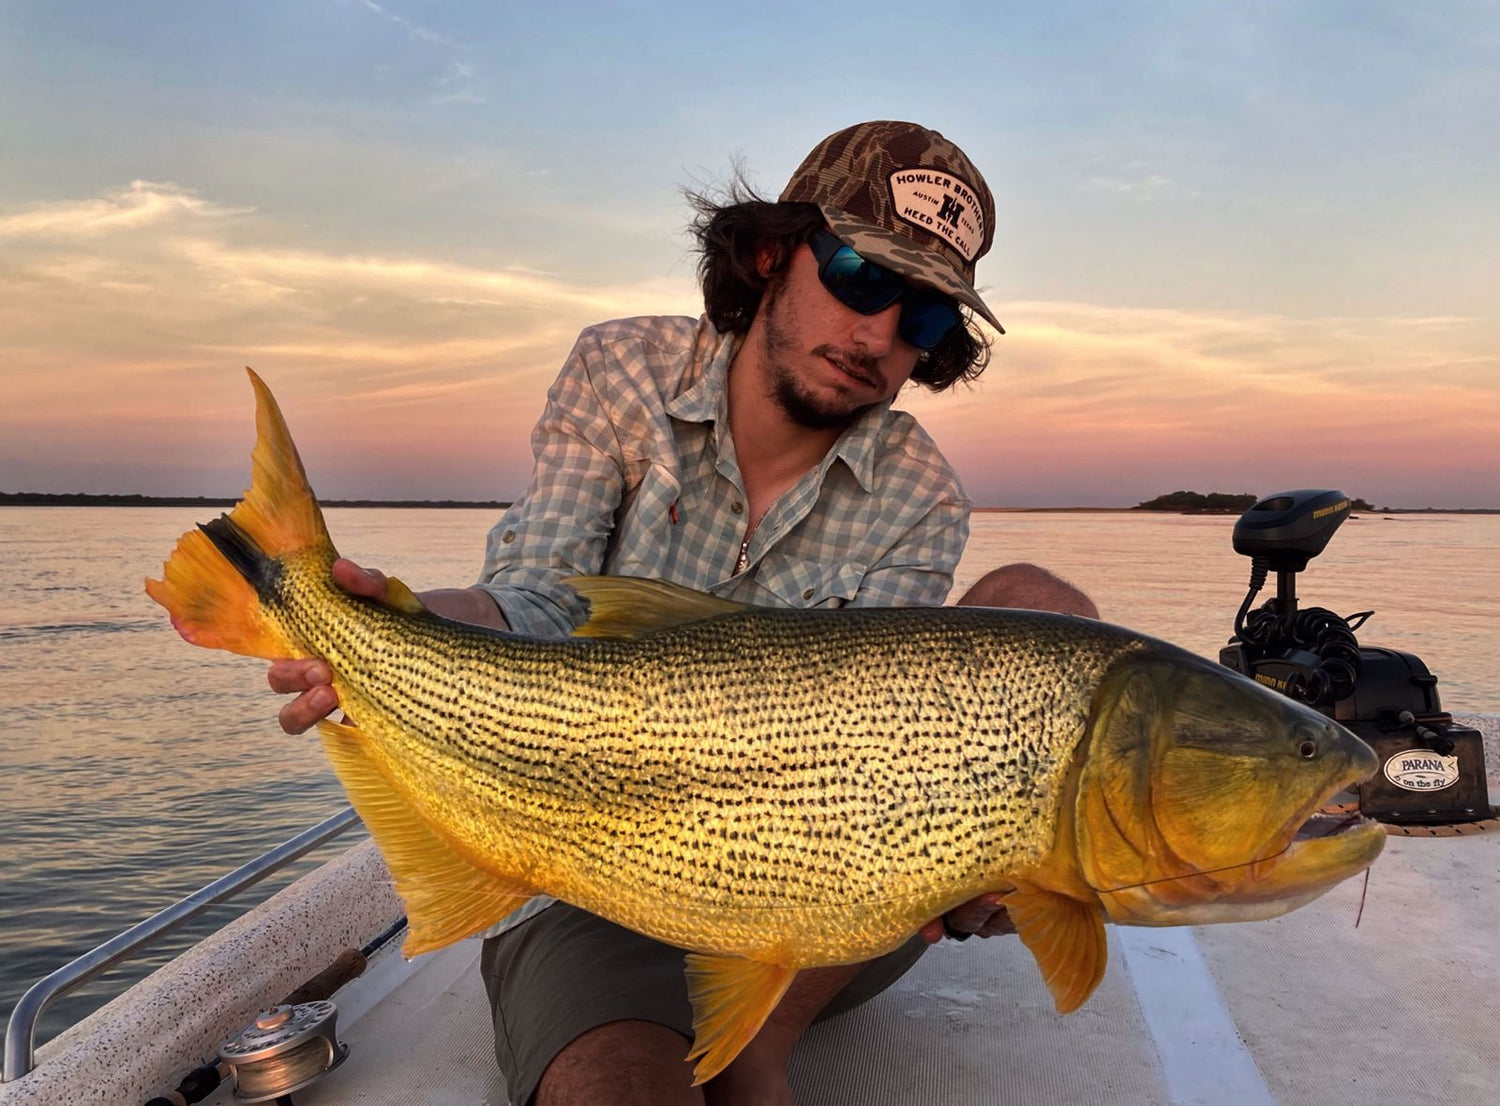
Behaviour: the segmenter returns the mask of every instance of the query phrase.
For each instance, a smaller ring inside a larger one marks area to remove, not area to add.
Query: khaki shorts
[[[692,1013],[683,973],[683,952],[560,902],[500,935],[485,940],[480,964],[492,1011],[497,1056],[513,1106],[528,1106],[548,1065],[563,1048],[586,1031],[614,1020],[641,1020],[664,1025],[683,1034],[685,1044],[692,1039]],[[873,962],[830,1001],[817,1020],[843,1013],[886,989],[918,960],[928,945],[918,936]]]

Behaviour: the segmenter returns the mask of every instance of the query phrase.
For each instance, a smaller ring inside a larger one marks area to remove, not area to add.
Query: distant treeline
[[[12,492],[0,492],[0,506],[91,506],[152,507],[233,507],[238,500],[203,497],[169,497],[134,494],[109,495],[105,494]],[[464,508],[505,509],[512,505],[505,501],[411,500],[319,500],[322,507],[425,508]]]
[[[1258,498],[1255,494],[1203,493],[1180,490],[1139,503],[1135,509],[1195,513],[1241,513],[1253,505]]]
[[[1211,493],[1204,494],[1185,490],[1178,490],[1138,504],[1135,509],[1166,511],[1185,513],[1241,513],[1253,506],[1260,497],[1253,494]],[[1360,498],[1353,498],[1350,502],[1351,511],[1375,511],[1374,506]]]

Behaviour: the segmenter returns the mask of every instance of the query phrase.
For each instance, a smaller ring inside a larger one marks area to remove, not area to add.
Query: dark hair
[[[770,202],[759,197],[737,173],[721,203],[705,193],[689,191],[685,194],[697,214],[690,225],[699,256],[698,273],[709,320],[721,333],[746,334],[756,313],[769,278],[761,275],[757,266],[758,250],[769,246],[773,256],[770,277],[783,273],[795,248],[827,223],[816,204]],[[934,391],[943,391],[959,381],[974,381],[984,370],[991,354],[988,342],[974,324],[969,309],[960,305],[961,323],[918,363],[910,379]]]

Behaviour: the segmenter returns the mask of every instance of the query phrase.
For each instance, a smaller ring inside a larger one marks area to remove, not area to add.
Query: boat
[[[1160,929],[1109,926],[1109,967],[1101,987],[1079,1012],[1060,1018],[1029,954],[1014,936],[937,944],[895,985],[863,1006],[811,1028],[791,1059],[790,1076],[797,1102],[817,1106],[935,1103],[980,1106],[1020,1103],[1323,1106],[1332,1098],[1438,1106],[1483,1099],[1500,1081],[1494,1038],[1500,1019],[1500,880],[1500,829],[1489,822],[1397,827],[1367,880],[1353,879],[1290,915],[1264,922]],[[51,976],[21,1000],[8,1025],[0,1106],[270,1101],[323,1104],[506,1104],[473,938],[409,962],[400,956],[403,913],[379,853],[367,839],[297,880],[38,1049],[30,1043],[40,1002],[93,975],[143,935],[133,930]],[[167,927],[337,834],[358,827],[347,810],[185,900],[144,927]],[[1500,712],[1453,716],[1482,735],[1491,805],[1500,805]],[[290,1051],[263,1061],[253,1047],[295,1030]],[[220,1058],[226,1041],[242,1042],[239,1064]],[[195,1097],[170,1097],[181,1085]]]

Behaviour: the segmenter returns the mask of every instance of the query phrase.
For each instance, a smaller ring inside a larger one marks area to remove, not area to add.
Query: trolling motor
[[[1415,655],[1395,650],[1360,646],[1355,634],[1374,611],[1343,617],[1321,607],[1298,609],[1295,578],[1324,548],[1351,511],[1348,497],[1336,490],[1296,490],[1261,499],[1241,515],[1233,530],[1233,549],[1251,558],[1250,589],[1236,616],[1233,636],[1220,653],[1221,663],[1340,722],[1372,747],[1382,762],[1380,773],[1356,787],[1361,814],[1391,824],[1436,824],[1485,820],[1495,815],[1488,801],[1482,734],[1456,723],[1440,708],[1436,678]],[[1276,594],[1253,612],[1250,606],[1273,570],[1276,574]]]

